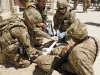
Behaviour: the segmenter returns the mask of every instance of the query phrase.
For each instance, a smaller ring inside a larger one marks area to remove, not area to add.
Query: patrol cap
[[[31,7],[26,8],[24,12],[23,13],[23,18],[26,18],[30,20],[28,21],[31,21],[33,23],[38,23],[42,22],[42,18],[40,14],[35,8],[31,6]]]
[[[85,38],[88,34],[87,28],[85,24],[82,23],[78,20],[76,20],[75,23],[72,24],[69,28],[67,32],[68,35],[76,38],[81,40]]]
[[[67,0],[57,0],[57,8],[63,8],[67,7],[68,3]]]

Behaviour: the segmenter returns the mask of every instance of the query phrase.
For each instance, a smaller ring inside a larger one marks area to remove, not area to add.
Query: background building
[[[0,0],[0,21],[1,21],[11,16],[12,15],[17,15],[21,16],[22,13],[26,6],[27,6],[35,2],[35,0]],[[48,11],[47,10],[48,14],[50,14],[51,15],[55,13],[56,7],[56,1],[58,0],[47,0],[46,7]]]

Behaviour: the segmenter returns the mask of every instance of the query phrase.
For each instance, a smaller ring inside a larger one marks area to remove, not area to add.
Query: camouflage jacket
[[[42,9],[41,10],[37,3],[33,5],[35,6],[35,8],[39,11],[42,17],[42,20],[43,24],[45,20],[46,22],[47,16],[47,11],[45,7]]]
[[[96,53],[96,45],[94,40],[90,37],[88,37],[90,38],[86,40],[79,44],[78,44],[74,47],[69,55],[68,59],[70,64],[74,70],[78,75],[94,75],[93,66],[91,65],[93,65]],[[99,41],[96,37],[95,39],[98,45],[98,50],[100,50],[100,39]],[[66,64],[65,68],[67,66]]]
[[[7,46],[9,43],[14,42],[14,37],[12,37],[12,34],[11,36],[10,31],[12,28],[21,27],[26,28],[27,30],[27,26],[22,22],[21,18],[16,17],[12,17],[10,18],[5,20],[0,23],[0,44],[3,46]]]
[[[73,16],[70,16],[76,13],[72,11],[66,11],[65,14],[61,14],[58,9],[56,12],[56,13],[53,18],[54,24],[54,29],[57,30],[57,29],[62,31],[66,31],[67,29],[70,25],[70,23],[68,21],[71,19],[73,19]]]

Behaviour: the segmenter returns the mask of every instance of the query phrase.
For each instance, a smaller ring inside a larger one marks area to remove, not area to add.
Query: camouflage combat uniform
[[[68,72],[75,73],[78,75],[94,75],[93,66],[91,65],[93,65],[96,52],[96,49],[94,41],[90,36],[89,39],[84,41],[84,42],[81,43],[77,45],[73,48],[71,53],[70,54],[67,62],[63,64],[63,66],[61,68],[66,71],[67,69]],[[99,49],[100,51],[100,41],[99,40],[95,38],[96,40],[97,42],[98,40]],[[70,65],[69,67],[67,66]]]
[[[35,9],[38,10],[42,17],[42,22],[46,25],[45,29],[42,30],[48,33],[48,34],[52,36],[53,34],[53,33],[50,28],[51,24],[52,24],[51,20],[49,20],[47,15],[47,11],[46,4],[43,8],[39,7],[39,4],[37,3],[33,5],[37,8]],[[45,1],[46,2],[48,0],[37,0],[40,1]],[[47,24],[48,23],[50,24]]]
[[[29,26],[32,30],[31,34],[32,33],[36,33],[37,31],[37,35],[41,35],[46,37],[50,39],[51,37],[49,36],[45,33],[37,28],[34,27],[36,27],[35,25],[40,22],[42,21],[42,19],[40,14],[36,9],[29,7],[31,8],[27,8],[24,12],[24,16],[25,18],[21,18],[17,17],[13,18],[13,17],[9,19],[5,20],[4,21],[0,23],[0,41],[1,51],[6,55],[10,58],[9,59],[8,61],[16,65],[16,66],[25,67],[29,66],[30,64],[30,62],[28,58],[30,58],[32,61],[31,57],[32,58],[40,51],[34,48],[30,45],[30,35],[28,34],[28,30],[31,30],[27,28],[29,28]],[[31,20],[33,26],[30,26],[26,20],[26,18],[28,19],[30,23]],[[28,56],[26,57],[25,58],[25,53]],[[32,34],[31,36],[33,36]],[[33,41],[34,43],[34,40]]]
[[[23,23],[22,19],[21,19],[17,17],[13,18],[10,18],[1,22],[0,25],[0,35],[1,33],[0,38],[1,51],[9,58],[8,62],[9,61],[14,64],[21,67],[25,67],[29,66],[30,62],[27,58],[24,58],[26,57],[21,54],[24,54],[22,53],[26,51],[26,53],[30,55],[34,55],[36,53],[36,49],[32,48],[30,44],[30,42],[29,35],[27,31],[28,30],[26,25]],[[23,52],[20,52],[21,51]]]
[[[96,53],[97,51],[97,55],[99,50],[100,50],[100,40],[99,40],[96,38],[93,39],[92,37],[88,36],[86,25],[85,25],[79,21],[79,22],[74,24],[70,26],[67,33],[71,36],[81,40],[81,42],[77,43],[74,44],[71,49],[71,53],[69,55],[68,60],[67,58],[66,62],[57,70],[61,72],[61,69],[63,73],[73,73],[71,74],[64,74],[67,75],[94,75],[93,66],[94,61],[96,56],[97,56]],[[57,56],[53,56],[51,55],[45,56],[43,55],[39,57],[36,61],[38,61],[38,64],[40,68],[47,72],[50,71],[51,66],[53,66],[53,63],[55,62],[55,58],[57,62],[58,59]],[[87,39],[84,38],[88,37],[87,38]],[[97,45],[96,43],[97,41]],[[45,60],[46,58],[46,62]]]
[[[42,17],[42,22],[44,23],[46,21],[47,17],[47,12],[45,8],[45,7],[42,9],[39,8],[38,4],[35,4],[37,10],[38,10]],[[36,38],[39,39],[36,41],[40,43],[37,44],[39,44],[43,43],[43,37],[40,36]],[[44,32],[44,29],[40,29],[43,30]]]
[[[37,10],[39,10],[37,11],[41,14],[42,18],[42,22],[40,23],[44,23],[46,25],[46,22],[48,18],[47,17],[47,11],[45,7],[43,8],[39,7],[38,4],[39,3],[36,3],[27,7],[31,7],[31,6],[35,8]],[[43,38],[40,34],[39,36],[35,36],[36,38],[36,43],[37,45],[41,45],[43,42]],[[45,31],[45,28],[41,28],[39,25],[39,22],[36,27],[39,29],[37,30]],[[45,0],[37,0],[37,2],[42,1],[47,1]],[[52,34],[52,33],[49,28],[50,33],[51,36]],[[48,33],[48,31],[46,32]],[[50,34],[47,35],[48,36]],[[46,27],[47,27],[48,26],[46,26]],[[41,34],[42,34],[42,33],[41,32]]]
[[[66,33],[67,30],[74,21],[76,16],[75,12],[73,11],[67,11],[63,14],[62,15],[59,11],[59,8],[56,12],[56,14],[55,14],[53,19],[54,23],[54,28],[57,33],[57,30],[61,31],[59,32],[62,33]],[[66,39],[67,37],[70,38],[66,35],[64,35],[64,37],[59,38],[59,42],[65,41],[65,37]],[[66,7],[66,9],[67,9],[67,8]],[[59,36],[58,35],[58,37],[59,37]]]
[[[31,27],[29,26],[28,25],[29,31],[29,32],[31,39],[31,43],[34,44],[35,44],[39,45],[43,43],[43,37],[47,38],[48,39],[52,38],[46,33],[45,33],[39,25],[39,23],[36,23],[36,25]],[[23,14],[23,17],[26,18],[25,13],[26,10],[30,8],[33,8],[37,10],[35,6],[33,5],[31,5],[27,7]],[[36,41],[36,42],[33,43],[33,41]],[[35,15],[37,14],[33,15],[33,18]],[[40,24],[42,22],[41,20]],[[39,16],[41,16],[40,14]],[[35,40],[33,40],[33,39],[34,39]]]
[[[37,3],[35,4],[34,5],[36,9],[37,10],[38,10],[42,17],[42,22],[44,23],[46,21],[47,17],[47,12],[46,7],[42,8],[39,7]],[[48,1],[46,0],[40,0],[43,1]]]
[[[73,11],[69,12],[71,11],[66,11],[66,13],[62,15],[59,11],[60,10],[57,10],[55,15],[54,16],[54,29],[57,30],[58,28],[61,32],[65,31],[63,32],[67,31],[67,30],[71,23],[70,24],[69,20],[74,20],[75,18],[75,12]]]
[[[83,0],[83,12],[87,12],[87,10],[91,5],[91,0]]]

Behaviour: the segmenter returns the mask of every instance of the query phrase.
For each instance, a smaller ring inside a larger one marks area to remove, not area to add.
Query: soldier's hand
[[[62,55],[67,52],[70,48],[69,44],[68,46],[67,44],[61,51],[61,53]]]
[[[45,28],[46,27],[44,23],[41,23],[39,24],[41,28]]]

